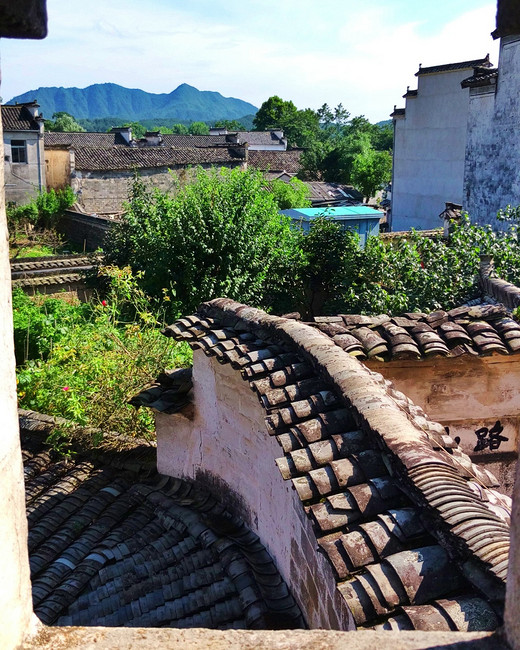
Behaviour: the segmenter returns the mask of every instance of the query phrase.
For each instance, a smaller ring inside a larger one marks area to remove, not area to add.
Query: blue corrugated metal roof
[[[340,220],[355,219],[353,220],[366,219],[380,219],[383,215],[383,213],[373,208],[366,206],[337,206],[339,207],[316,208],[289,209],[280,211],[293,219],[300,219],[306,221],[314,219],[321,216],[325,216]]]

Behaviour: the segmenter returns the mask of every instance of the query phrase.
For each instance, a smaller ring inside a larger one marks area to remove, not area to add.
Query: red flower
[[[107,304],[106,300],[102,300],[101,303],[104,308]]]
[[[425,267],[424,263],[421,259],[420,264],[421,268],[424,269]]]
[[[69,386],[66,386],[62,387],[62,390],[66,392],[69,391],[70,387],[69,389]]]

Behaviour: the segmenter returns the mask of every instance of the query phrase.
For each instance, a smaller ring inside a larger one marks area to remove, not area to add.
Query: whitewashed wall
[[[392,194],[392,230],[427,229],[443,226],[438,215],[443,211],[446,202],[462,203],[467,124],[469,97],[469,89],[461,89],[461,81],[472,75],[472,68],[460,70],[418,75],[418,96],[407,97],[405,117],[395,120],[394,164]]]
[[[156,419],[158,450],[158,471],[170,476],[207,481],[215,478],[215,484],[227,484],[220,497],[243,505],[242,515],[269,551],[302,611],[310,628],[353,629],[354,623],[343,599],[339,596],[331,567],[325,557],[319,552],[314,532],[291,482],[283,480],[274,460],[284,454],[276,439],[268,435],[264,422],[265,412],[239,372],[228,365],[221,365],[213,358],[208,358],[200,350],[194,352],[194,369],[193,373],[195,414],[192,420],[181,414],[171,415],[159,414]]]

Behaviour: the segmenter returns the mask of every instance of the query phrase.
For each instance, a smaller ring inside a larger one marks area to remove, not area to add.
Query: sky
[[[182,83],[236,97],[258,106],[273,94],[294,102],[298,108],[318,108],[324,103],[334,106],[340,103],[353,115],[364,115],[372,121],[388,119],[394,105],[405,106],[402,97],[408,86],[415,88],[417,67],[481,58],[489,52],[495,66],[498,61],[498,45],[489,34],[495,28],[496,1],[481,0],[145,0],[48,0],[49,34],[43,41],[0,40],[1,78],[0,93],[4,102],[21,93],[46,86],[83,87],[96,83],[110,82],[155,93],[169,93]]]

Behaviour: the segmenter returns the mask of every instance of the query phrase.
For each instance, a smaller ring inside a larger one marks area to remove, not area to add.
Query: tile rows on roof
[[[267,431],[279,441],[285,455],[276,460],[283,478],[292,481],[305,510],[313,522],[319,546],[326,553],[336,573],[339,590],[349,606],[358,625],[410,629],[434,629],[441,618],[444,622],[439,629],[495,628],[499,620],[505,581],[510,501],[482,485],[492,485],[494,478],[474,465],[438,423],[431,422],[421,410],[378,375],[338,349],[328,337],[304,324],[268,315],[255,309],[223,299],[203,304],[197,314],[179,320],[163,332],[239,370],[265,407]],[[400,336],[403,325],[381,318],[378,324],[392,326],[394,336]],[[422,571],[428,575],[424,587],[418,588]],[[367,325],[363,317],[355,317],[355,326]],[[373,350],[381,343],[367,335]],[[326,324],[344,323],[342,318]]]
[[[437,311],[429,314],[409,313],[399,317],[387,316],[343,315],[315,318],[313,325],[326,334],[341,348],[358,359],[375,358],[380,360],[415,359],[437,356],[486,355],[496,353],[507,355],[520,351],[520,325],[508,315],[507,309],[501,305],[476,305],[456,308],[449,311]]]
[[[297,149],[283,151],[276,151],[254,150],[248,152],[248,166],[252,168],[264,171],[277,172],[284,172],[295,174],[299,172],[301,168],[300,160],[303,150]]]
[[[79,170],[95,171],[112,170],[124,170],[136,168],[151,168],[183,165],[240,163],[243,159],[236,155],[233,147],[211,148],[191,148],[179,149],[171,147],[148,147],[142,148],[120,147],[105,148],[85,147],[77,147],[75,151],[75,168]]]
[[[118,133],[112,132],[105,133],[89,132],[56,132],[46,131],[44,135],[44,143],[45,147],[81,147],[110,148],[116,145],[124,146],[124,141]]]
[[[30,560],[34,611],[45,624],[155,627],[154,626],[232,628],[303,627],[300,612],[260,539],[203,488],[188,482],[159,475],[146,463],[140,471],[124,467],[116,468],[97,459],[56,460],[41,442],[42,437],[29,434],[27,428],[43,432],[41,418],[32,426],[34,415],[26,412],[22,420]]]
[[[461,83],[462,88],[470,87],[478,87],[496,84],[498,77],[498,68],[475,68],[474,73],[471,77],[464,79]]]
[[[489,60],[489,54],[484,58],[440,65],[425,67],[421,66],[416,74],[416,76],[427,74],[460,70],[479,67],[492,68],[492,65]]]
[[[39,132],[40,128],[39,122],[33,118],[29,110],[23,105],[2,105],[0,108],[1,111],[2,125],[4,132],[11,131],[35,131]]]
[[[66,273],[68,274],[51,275],[47,275],[36,277],[32,277],[20,278],[12,280],[11,284],[13,288],[33,287],[55,285],[60,285],[85,281],[84,280],[84,273]]]

